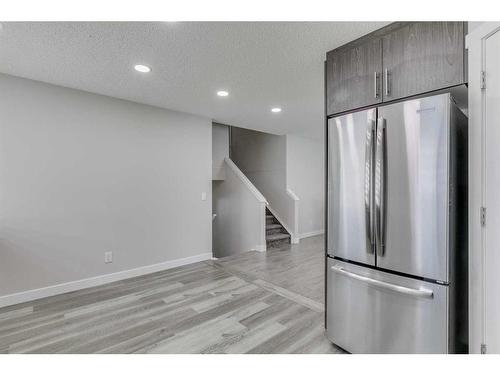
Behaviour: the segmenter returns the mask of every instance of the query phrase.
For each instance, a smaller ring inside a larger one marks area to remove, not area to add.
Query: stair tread
[[[275,217],[272,215],[266,215],[266,219],[271,219]]]
[[[267,224],[266,227],[267,230],[271,229],[275,229],[282,228],[282,226],[283,225],[279,224],[275,223],[277,224]]]
[[[268,235],[266,237],[266,241],[272,241],[279,240],[283,239],[290,238],[290,235],[287,233],[280,233],[276,234]]]

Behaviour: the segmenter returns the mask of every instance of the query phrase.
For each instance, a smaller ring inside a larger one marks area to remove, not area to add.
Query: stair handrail
[[[295,201],[300,201],[300,198],[289,188],[287,188],[286,191],[289,196]]]

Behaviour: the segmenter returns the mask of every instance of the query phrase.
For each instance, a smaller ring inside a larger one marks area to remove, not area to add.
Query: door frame
[[[486,227],[481,224],[481,208],[485,206],[486,171],[485,164],[486,151],[484,145],[486,133],[486,100],[485,89],[481,89],[481,73],[485,70],[486,62],[485,56],[486,41],[489,37],[500,31],[500,22],[484,22],[471,32],[466,38],[466,48],[468,49],[469,105],[469,214],[468,222],[469,232],[469,353],[476,353],[487,352],[485,310],[485,300],[489,297],[485,295],[485,246],[484,239]]]

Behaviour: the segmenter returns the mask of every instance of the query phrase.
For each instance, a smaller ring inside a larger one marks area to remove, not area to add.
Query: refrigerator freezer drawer
[[[327,336],[335,344],[352,353],[448,353],[448,287],[436,284],[394,275],[368,268],[328,259],[327,316]]]

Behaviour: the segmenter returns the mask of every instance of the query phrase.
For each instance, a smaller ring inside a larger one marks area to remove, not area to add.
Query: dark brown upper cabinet
[[[458,85],[465,82],[464,55],[464,22],[416,22],[408,24],[389,33],[383,37],[384,101],[392,100]]]
[[[330,115],[373,105],[466,83],[465,48],[464,44],[467,25],[463,22],[399,22],[394,23],[327,53],[326,72],[326,98],[327,114]]]
[[[340,112],[355,108],[367,106],[381,102],[382,98],[382,89],[381,85],[382,75],[382,40],[378,38],[376,39],[370,39],[362,43],[346,46],[337,50],[332,51],[327,54],[327,62],[326,67],[327,83],[326,87],[327,95],[327,110],[329,114]]]

